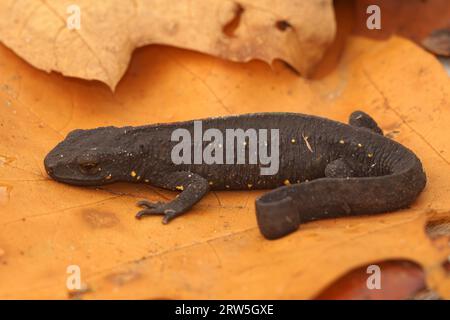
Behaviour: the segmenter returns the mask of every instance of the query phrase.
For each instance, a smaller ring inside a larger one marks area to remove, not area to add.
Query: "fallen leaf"
[[[343,274],[358,266],[389,259],[407,259],[423,267],[427,286],[444,299],[450,299],[450,280],[445,262],[450,253],[446,235],[430,239],[425,231],[429,219],[442,220],[450,215],[450,142],[448,135],[450,92],[450,79],[433,56],[410,41],[398,37],[382,42],[351,36],[346,42],[337,65],[322,74],[321,80],[307,80],[294,75],[291,70],[277,65],[273,71],[264,63],[257,61],[239,64],[176,48],[152,46],[137,50],[128,70],[114,94],[103,85],[39,71],[17,57],[11,50],[0,45],[0,160],[0,186],[5,186],[6,200],[0,204],[0,247],[7,253],[0,259],[0,298],[68,298],[66,267],[80,265],[82,281],[90,290],[82,298],[234,298],[312,298]],[[264,191],[212,192],[188,213],[163,226],[159,217],[135,220],[136,200],[143,198],[163,201],[174,198],[176,193],[135,184],[116,184],[99,188],[81,188],[58,183],[46,177],[42,161],[47,152],[71,130],[108,125],[136,125],[251,112],[278,111],[304,112],[346,122],[349,114],[356,109],[362,109],[372,115],[388,135],[413,150],[422,161],[428,178],[427,188],[409,209],[379,215],[319,221],[303,225],[298,231],[280,240],[268,241],[261,236],[256,225],[254,201]]]
[[[424,39],[422,43],[424,47],[434,54],[444,56],[450,57],[450,28],[448,29],[442,29],[433,31],[428,37]]]
[[[315,299],[320,300],[400,300],[410,299],[424,292],[426,288],[425,277],[424,272],[420,266],[407,260],[390,260],[386,261],[377,261],[361,267],[351,270],[336,280],[319,294]],[[378,266],[380,274],[379,288],[371,288],[367,285],[368,277],[374,275],[374,269],[370,269],[369,266]]]
[[[353,26],[355,34],[377,39],[386,39],[394,34],[408,38],[419,44],[433,31],[438,29],[450,27],[450,2],[447,0],[429,0],[425,1],[421,0],[355,0],[354,12],[355,18]],[[370,14],[366,12],[368,5],[376,5],[380,7],[381,17],[381,29],[367,29],[366,22]]]
[[[0,40],[32,65],[47,72],[56,71],[68,76],[102,81],[114,89],[128,67],[131,54],[135,48],[154,43],[170,45],[199,51],[234,61],[245,62],[256,58],[271,63],[276,59],[284,60],[301,73],[309,75],[334,37],[335,24],[332,0],[284,0],[275,2],[267,0],[226,1],[220,0],[199,1],[179,0],[145,0],[92,2],[88,0],[76,1],[79,11],[72,11],[73,1],[0,0]],[[70,28],[75,12],[80,12],[80,28]]]

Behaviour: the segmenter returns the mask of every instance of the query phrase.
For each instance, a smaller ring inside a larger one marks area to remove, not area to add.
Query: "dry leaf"
[[[423,44],[424,47],[434,54],[443,56],[450,57],[450,28],[448,29],[443,29],[437,30],[431,33],[428,37],[424,39]]]
[[[447,0],[429,0],[425,1],[421,0],[355,0],[354,12],[355,18],[354,25],[355,33],[359,35],[363,35],[370,38],[385,39],[394,34],[409,38],[419,44],[434,30],[443,28],[450,27],[450,2]],[[368,5],[379,5],[381,13],[381,29],[368,29],[366,25],[366,21],[369,15],[366,12]],[[335,0],[338,2],[348,0]]]
[[[0,0],[0,41],[34,66],[45,71],[60,71],[63,75],[102,81],[114,89],[126,70],[132,53],[135,48],[154,43],[186,48],[241,62],[258,59],[271,63],[276,59],[284,60],[303,74],[309,74],[320,59],[328,45],[333,39],[335,31],[334,13],[331,0],[284,0],[275,2],[268,0],[227,1],[219,0],[200,1],[178,0],[143,0],[125,1],[113,0],[97,2],[82,0],[76,2],[81,11],[80,29],[68,30],[66,21],[73,16],[67,9],[74,1]]]
[[[261,62],[238,64],[179,49],[154,46],[139,50],[116,93],[112,93],[102,85],[41,72],[31,67],[6,48],[0,45],[0,156],[0,187],[4,190],[0,204],[0,247],[5,251],[0,260],[0,298],[67,298],[70,294],[65,286],[68,265],[80,265],[83,281],[90,290],[80,295],[87,298],[311,298],[347,271],[364,264],[387,259],[406,259],[419,263],[424,270],[428,287],[444,298],[450,298],[450,278],[442,264],[449,256],[448,238],[429,239],[424,229],[428,219],[449,219],[450,205],[450,142],[448,135],[450,92],[449,79],[433,56],[409,41],[397,37],[385,42],[350,37],[338,66],[320,81],[299,78],[283,67],[274,71]],[[355,109],[363,109],[376,118],[386,133],[415,151],[423,162],[428,178],[428,186],[410,209],[375,216],[336,219],[305,224],[299,231],[277,241],[267,241],[260,235],[256,225],[254,201],[261,191],[212,192],[188,213],[163,227],[159,217],[139,221],[134,218],[136,199],[166,200],[173,198],[176,193],[135,184],[120,184],[99,188],[82,188],[61,184],[49,179],[44,172],[42,162],[46,153],[72,129],[111,125],[136,125],[256,111],[289,111],[315,114],[342,121]]]
[[[402,300],[410,299],[425,292],[426,288],[424,272],[420,266],[407,260],[389,260],[385,261],[374,261],[371,263],[352,270],[336,280],[316,297],[317,300]],[[375,265],[380,268],[381,275],[380,286],[377,290],[367,286],[368,276],[374,274],[367,272],[369,266]]]

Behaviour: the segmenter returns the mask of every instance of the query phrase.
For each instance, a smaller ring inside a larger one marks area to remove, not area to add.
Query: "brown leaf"
[[[81,11],[81,28],[70,30],[66,27],[69,16],[67,9],[73,1],[31,1],[0,0],[0,41],[34,66],[47,72],[58,71],[65,75],[87,79],[101,80],[114,90],[128,66],[131,54],[135,48],[154,43],[170,45],[199,51],[234,61],[244,62],[256,58],[271,63],[276,59],[284,60],[304,75],[308,75],[322,56],[329,43],[333,40],[335,29],[334,13],[331,0],[286,0],[274,2],[267,0],[226,1],[220,0],[201,1],[177,0],[155,0],[113,1],[93,2],[89,0],[76,1]]]
[[[411,299],[419,293],[422,293],[426,288],[424,272],[420,266],[407,260],[389,260],[387,261],[379,261],[351,270],[336,280],[329,286],[322,291],[315,299],[320,300],[347,300],[351,299],[356,300],[400,300]],[[369,265],[377,265],[380,269],[380,285],[379,289],[367,287],[367,283],[368,277],[373,273],[367,272]]]
[[[434,30],[443,28],[450,27],[450,2],[446,0],[355,0],[354,12],[355,16],[354,31],[356,34],[378,39],[386,39],[394,34],[400,35],[414,41],[418,44]],[[366,12],[368,5],[379,5],[381,13],[381,29],[372,30],[367,28],[366,21],[369,16]]]
[[[423,46],[433,53],[437,55],[445,56],[450,57],[450,28],[448,29],[443,29],[437,30],[431,33],[428,37],[423,40]]]

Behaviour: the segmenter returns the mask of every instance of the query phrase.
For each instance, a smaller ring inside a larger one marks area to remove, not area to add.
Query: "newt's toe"
[[[140,211],[136,214],[136,218],[139,219],[140,219],[144,216],[153,215],[161,215],[165,213],[160,211],[161,210],[157,210],[154,208],[150,209],[144,209]]]
[[[175,210],[171,209],[166,209],[164,212],[164,216],[162,222],[164,224],[166,224],[175,217],[176,217],[177,214]]]
[[[154,202],[146,200],[141,200],[136,203],[137,205],[137,206],[150,209],[155,208],[160,205],[161,205],[161,202]]]

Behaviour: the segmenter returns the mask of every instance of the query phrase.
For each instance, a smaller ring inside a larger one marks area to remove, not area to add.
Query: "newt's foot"
[[[167,224],[171,220],[179,214],[177,211],[170,207],[170,203],[156,202],[151,202],[146,200],[142,200],[137,202],[138,206],[145,208],[136,214],[136,218],[139,219],[145,216],[154,215],[164,215],[162,222],[163,224]]]
[[[383,130],[379,127],[377,123],[372,117],[365,113],[361,111],[355,111],[350,115],[349,120],[349,124],[353,126],[358,127],[364,128],[380,135],[383,135]]]

